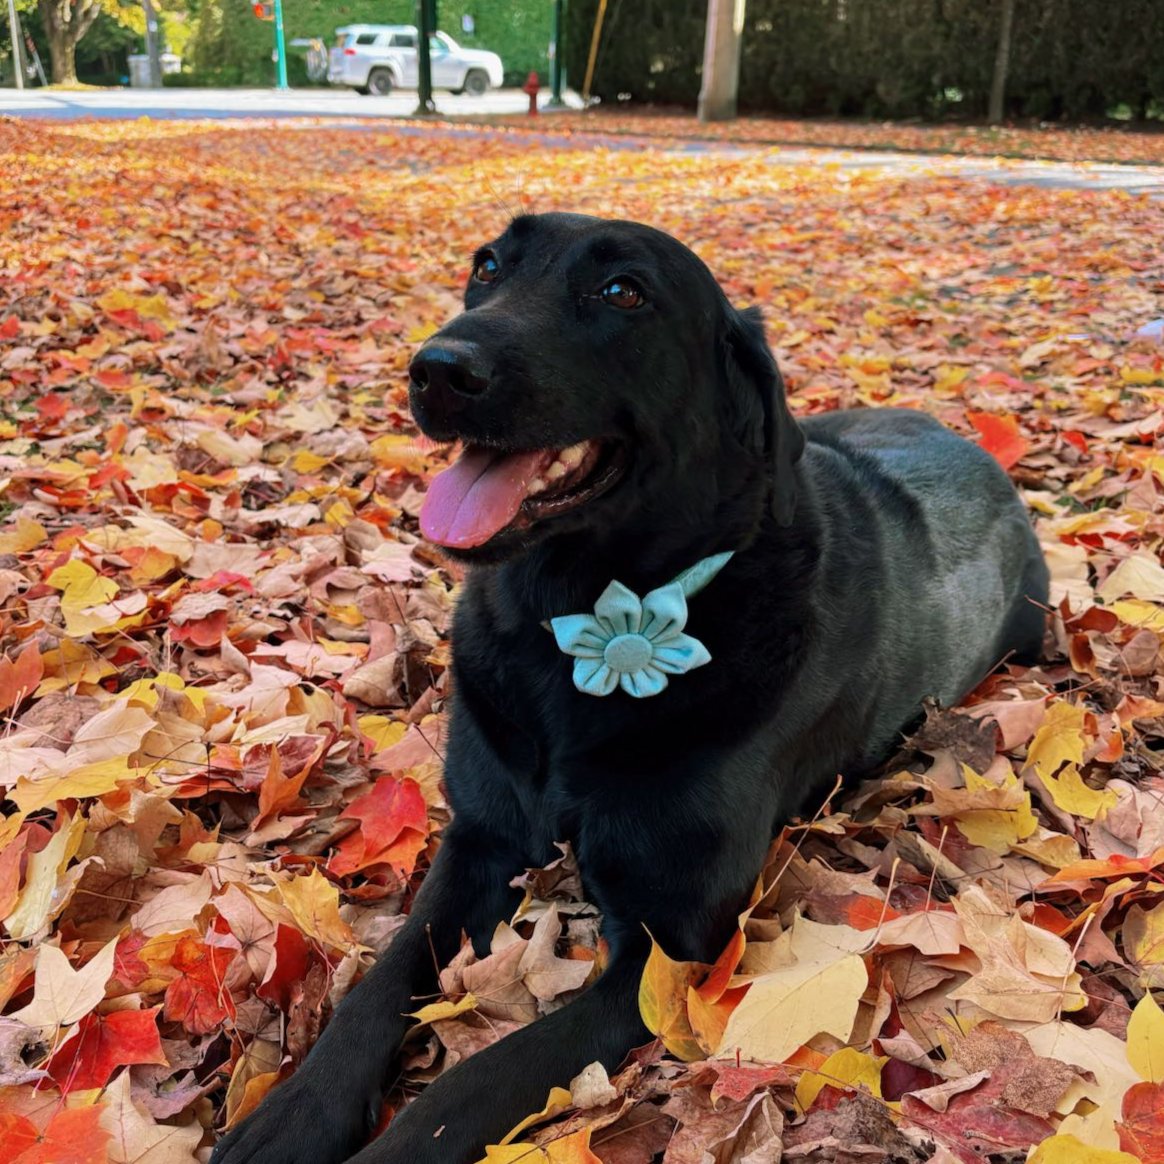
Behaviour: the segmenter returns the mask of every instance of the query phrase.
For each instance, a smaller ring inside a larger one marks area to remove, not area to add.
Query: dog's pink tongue
[[[420,527],[425,537],[438,544],[456,548],[469,548],[482,544],[513,520],[527,494],[528,487],[548,458],[545,451],[505,454],[489,450],[472,449],[464,451],[457,461],[433,480],[426,495],[420,515]]]

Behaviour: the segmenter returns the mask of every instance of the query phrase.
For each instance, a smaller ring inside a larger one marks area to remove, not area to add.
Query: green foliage
[[[550,37],[551,0],[438,0],[439,27],[465,47],[482,48],[499,53],[505,66],[507,83],[522,82],[531,69],[537,69],[545,80],[548,68],[546,52]],[[201,0],[190,47],[191,74],[187,83],[265,85],[273,83],[274,67],[271,61],[273,24],[255,19],[246,0]],[[296,38],[319,38],[331,46],[336,28],[355,23],[415,23],[415,0],[283,0],[285,34],[288,42]],[[307,84],[304,62],[291,49],[288,62],[290,84]],[[473,16],[475,27],[473,34],[462,32],[461,17],[466,14]]]
[[[748,0],[741,64],[740,101],[744,109],[796,114],[883,117],[984,116],[996,51],[1001,0]],[[1164,110],[1164,5],[1158,0],[1123,0],[1118,4],[1097,4],[1092,0],[1041,0],[1016,5],[1007,99],[1008,115],[1049,119],[1101,117],[1122,105],[1133,118]],[[621,100],[695,105],[700,85],[706,0],[610,0],[591,92],[609,102]],[[599,0],[569,0],[564,58],[572,83],[581,86]]]

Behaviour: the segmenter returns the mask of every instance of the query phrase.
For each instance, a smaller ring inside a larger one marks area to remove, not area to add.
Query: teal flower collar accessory
[[[566,615],[549,620],[559,649],[574,658],[573,681],[579,691],[596,696],[608,696],[618,687],[637,699],[657,695],[667,687],[670,675],[681,674],[708,663],[712,657],[702,642],[683,632],[688,617],[687,600],[708,585],[734,555],[732,551],[709,556],[676,576],[672,581],[646,594],[642,599],[618,581],[611,581],[595,604],[594,614]]]

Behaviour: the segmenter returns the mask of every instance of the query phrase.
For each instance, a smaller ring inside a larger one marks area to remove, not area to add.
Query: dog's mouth
[[[595,440],[586,440],[564,448],[523,451],[508,451],[471,444],[466,444],[456,462],[432,481],[420,514],[421,531],[429,541],[462,551],[483,545],[504,531],[519,530],[582,506],[608,490],[622,474],[624,462],[618,446]]]

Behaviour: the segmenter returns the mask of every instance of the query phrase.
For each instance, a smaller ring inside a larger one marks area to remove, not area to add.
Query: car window
[[[375,33],[363,33],[356,36],[356,45],[372,45],[376,43],[379,34]]]
[[[348,42],[350,38],[348,33],[338,33],[336,37],[336,47],[342,49]]]
[[[449,50],[447,45],[440,39],[433,35],[430,39],[430,53],[433,55],[440,55],[447,54]]]
[[[414,34],[406,33],[398,33],[393,35],[391,42],[391,46],[398,47],[415,48],[418,40]]]

